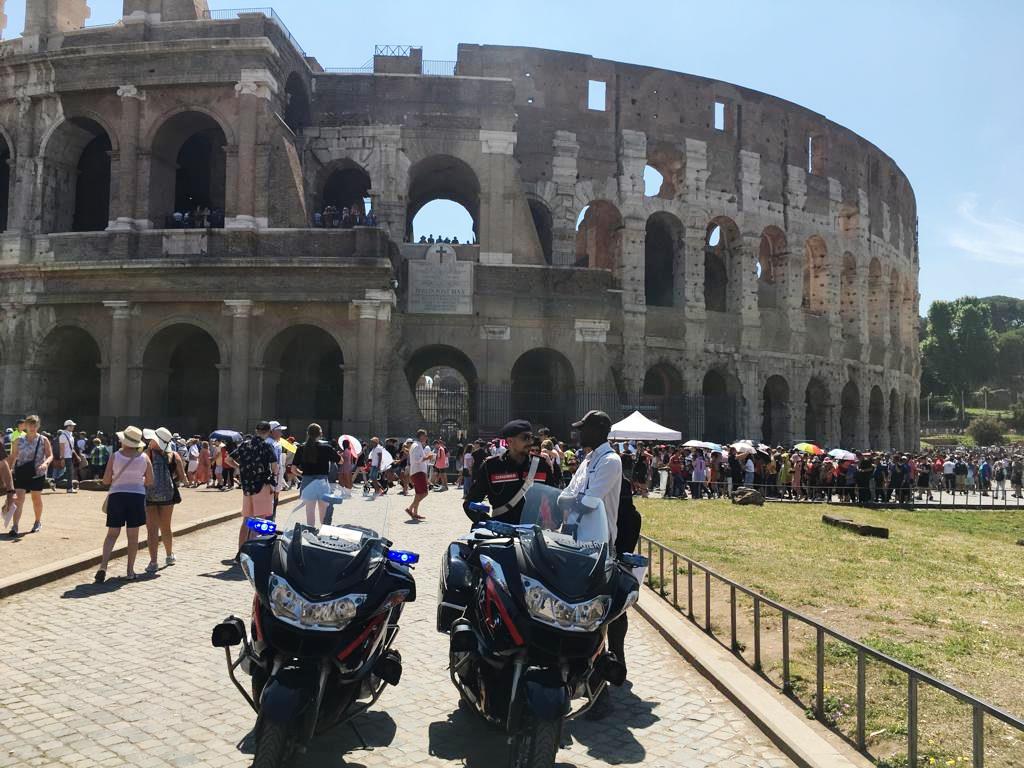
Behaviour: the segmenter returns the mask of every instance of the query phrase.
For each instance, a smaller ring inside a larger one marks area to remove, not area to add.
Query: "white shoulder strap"
[[[533,456],[531,462],[530,468],[527,475],[521,487],[506,504],[492,510],[492,515],[498,515],[503,514],[516,506],[520,503],[534,483],[540,460],[540,456]]]

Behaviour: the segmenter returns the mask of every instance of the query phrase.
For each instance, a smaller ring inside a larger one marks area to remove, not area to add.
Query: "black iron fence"
[[[910,665],[904,663],[759,593],[682,554],[646,536],[641,536],[641,551],[645,550],[650,563],[646,584],[699,627],[766,679],[762,660],[763,622],[765,608],[781,616],[782,651],[782,688],[787,695],[794,696],[791,639],[793,622],[810,627],[814,634],[815,677],[812,712],[816,719],[831,727],[826,717],[826,639],[838,641],[856,655],[856,722],[854,743],[859,751],[866,754],[868,750],[866,727],[868,707],[867,664],[869,660],[880,662],[892,672],[906,677],[907,766],[919,767],[920,722],[918,705],[921,685],[927,686],[968,707],[971,713],[972,768],[983,768],[985,760],[985,718],[993,719],[1015,729],[1024,738],[1024,721],[997,707],[979,699]],[[738,593],[747,597],[753,604],[753,660],[747,659],[738,640]],[[729,638],[727,644],[716,632],[713,620],[713,584],[729,589]],[[704,602],[702,622],[695,613],[695,581],[703,581]],[[685,593],[680,592],[680,576],[685,578]]]

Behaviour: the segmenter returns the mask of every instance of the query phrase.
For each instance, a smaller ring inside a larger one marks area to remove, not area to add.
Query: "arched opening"
[[[301,77],[296,73],[292,73],[287,80],[285,90],[285,113],[284,118],[287,125],[296,133],[311,124],[311,108],[308,93]]]
[[[649,217],[646,226],[645,249],[645,290],[646,304],[650,306],[671,307],[675,305],[676,285],[677,281],[676,266],[683,263],[680,254],[682,238],[682,225],[676,217],[668,213],[660,212]]]
[[[439,436],[447,442],[462,440],[475,436],[478,430],[477,408],[478,396],[478,380],[475,366],[465,353],[453,347],[441,345],[433,345],[416,350],[403,369],[419,410],[419,425],[427,429],[430,434]]]
[[[781,376],[775,375],[768,378],[763,391],[762,438],[768,445],[786,445],[792,440],[790,417],[790,388],[787,381]]]
[[[187,323],[178,323],[163,329],[150,340],[143,355],[142,417],[151,425],[166,425],[182,433],[204,434],[221,427],[243,428],[244,425],[218,424],[220,352],[216,342],[205,330]]]
[[[900,421],[902,414],[902,408],[897,391],[893,388],[890,393],[889,402],[889,435],[888,448],[895,450],[901,450],[903,447],[903,438],[902,427]]]
[[[91,334],[78,327],[64,326],[55,329],[48,334],[40,347],[38,355],[38,379],[35,384],[37,406],[45,430],[54,432],[70,417],[85,428],[98,428],[101,386],[101,356],[99,346]]]
[[[812,377],[809,382],[805,394],[805,439],[819,445],[827,445],[829,434],[829,397],[827,385],[816,377]]]
[[[895,348],[899,349],[904,340],[903,336],[902,309],[903,292],[900,275],[893,270],[890,280],[889,297],[890,338]]]
[[[738,414],[740,402],[740,383],[732,373],[719,370],[711,370],[705,376],[702,385],[704,423],[703,438],[720,443],[730,442],[738,438]]]
[[[431,233],[436,237],[459,237],[460,242],[479,242],[480,185],[476,174],[468,164],[457,158],[445,154],[425,159],[417,163],[410,169],[407,209],[407,241],[415,242]],[[461,215],[453,205],[438,205],[435,201],[448,201],[462,207],[465,213]],[[467,214],[472,223],[471,231],[467,231],[465,218]],[[427,228],[438,227],[437,231],[426,232]],[[424,208],[433,203],[430,210],[424,212]],[[462,221],[452,218],[453,214],[461,217]],[[444,229],[462,230],[452,232]]]
[[[344,214],[351,212],[357,213],[361,218],[367,214],[367,203],[371,187],[371,178],[363,168],[353,163],[345,163],[334,168],[324,183],[318,209],[323,215],[324,226],[331,227],[349,226],[351,221],[343,218]]]
[[[726,312],[736,309],[740,303],[734,276],[738,274],[738,268],[735,263],[740,240],[738,227],[730,218],[718,217],[708,225],[705,246],[705,264],[704,287],[705,308],[709,311]]]
[[[529,204],[530,212],[545,261],[548,265],[553,264],[553,220],[551,212],[544,202],[535,198],[529,198]]]
[[[226,155],[227,137],[218,122],[205,113],[188,111],[177,114],[165,122],[156,133],[151,153],[150,196],[150,217],[159,226],[181,226],[184,216],[184,225],[199,226],[223,226],[226,197]]]
[[[859,389],[854,382],[850,381],[844,387],[841,398],[840,424],[842,444],[846,450],[861,450],[864,446],[858,444],[858,437],[860,417],[860,398]]]
[[[869,330],[871,338],[878,339],[883,338],[885,325],[884,312],[885,305],[883,289],[882,270],[879,260],[875,258],[870,262],[869,269],[868,289],[869,295]]]
[[[660,197],[665,180],[663,174],[650,165],[645,166],[643,178],[646,197]]]
[[[7,230],[8,224],[10,193],[10,165],[12,161],[11,149],[6,140],[0,135],[0,232]]]
[[[918,308],[918,303],[913,282],[909,277],[904,283],[904,291],[900,315],[901,321],[901,335],[905,344],[910,345],[915,344],[916,336],[916,325],[915,318],[917,318]]]
[[[648,164],[645,168],[644,177],[645,195],[649,197],[656,197],[667,200],[675,199],[679,193],[679,189],[685,185],[685,154],[679,151],[678,146],[665,142],[649,143],[647,148],[648,156]]]
[[[550,349],[535,349],[522,354],[511,370],[511,418],[525,418],[531,421],[535,430],[547,426],[555,435],[564,439],[569,437],[576,407],[576,394],[575,375],[571,364],[562,354]]]
[[[785,234],[778,227],[769,226],[762,233],[759,244],[757,269],[758,279],[758,304],[760,309],[774,309],[780,306],[785,284],[785,262],[788,256]]]
[[[825,242],[820,236],[815,235],[807,240],[804,251],[803,290],[802,306],[807,311],[813,314],[822,314],[826,312],[828,298],[827,249]]]
[[[869,411],[869,447],[874,450],[883,449],[886,441],[885,428],[885,400],[881,389],[876,385],[870,392]]]
[[[286,329],[275,336],[268,345],[264,355],[264,411],[284,423],[293,422],[301,426],[313,421],[341,420],[344,416],[344,357],[340,346],[331,334],[316,325],[300,324]]]
[[[648,370],[645,376],[642,393],[642,403],[646,415],[663,425],[683,432],[688,427],[687,420],[686,397],[684,393],[684,383],[681,375],[675,367],[666,363],[659,363]]]
[[[576,252],[576,266],[610,270],[617,273],[621,265],[623,219],[617,208],[608,201],[601,200],[591,203],[582,210],[577,221]]]
[[[856,261],[852,254],[846,253],[843,258],[843,267],[841,279],[840,302],[840,311],[843,333],[845,338],[855,338],[859,337],[860,305],[860,298],[856,270]]]
[[[45,182],[43,190],[44,204],[40,213],[43,232],[92,231],[103,231],[109,223],[111,184],[111,138],[101,125],[88,118],[74,117],[62,123],[49,138],[45,151]]]

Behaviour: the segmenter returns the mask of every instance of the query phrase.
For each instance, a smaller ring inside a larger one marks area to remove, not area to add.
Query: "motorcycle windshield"
[[[611,540],[608,519],[605,507],[601,500],[595,497],[566,495],[558,489],[547,485],[535,484],[526,493],[520,523],[525,526],[535,526],[548,533],[551,540],[564,544],[572,544],[574,549],[595,559],[599,558],[602,548],[611,546]]]
[[[384,535],[387,523],[390,499],[383,497],[375,500],[351,491],[338,484],[329,483],[325,480],[315,480],[301,490],[299,500],[279,509],[276,522],[279,533],[283,536],[293,536],[297,527],[308,534],[314,534],[322,538],[351,543],[355,548],[368,539],[378,539]]]

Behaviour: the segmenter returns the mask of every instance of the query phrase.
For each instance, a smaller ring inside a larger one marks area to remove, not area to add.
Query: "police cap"
[[[528,432],[532,432],[532,424],[527,420],[523,419],[519,419],[508,422],[501,430],[500,437],[504,439],[510,438]]]

